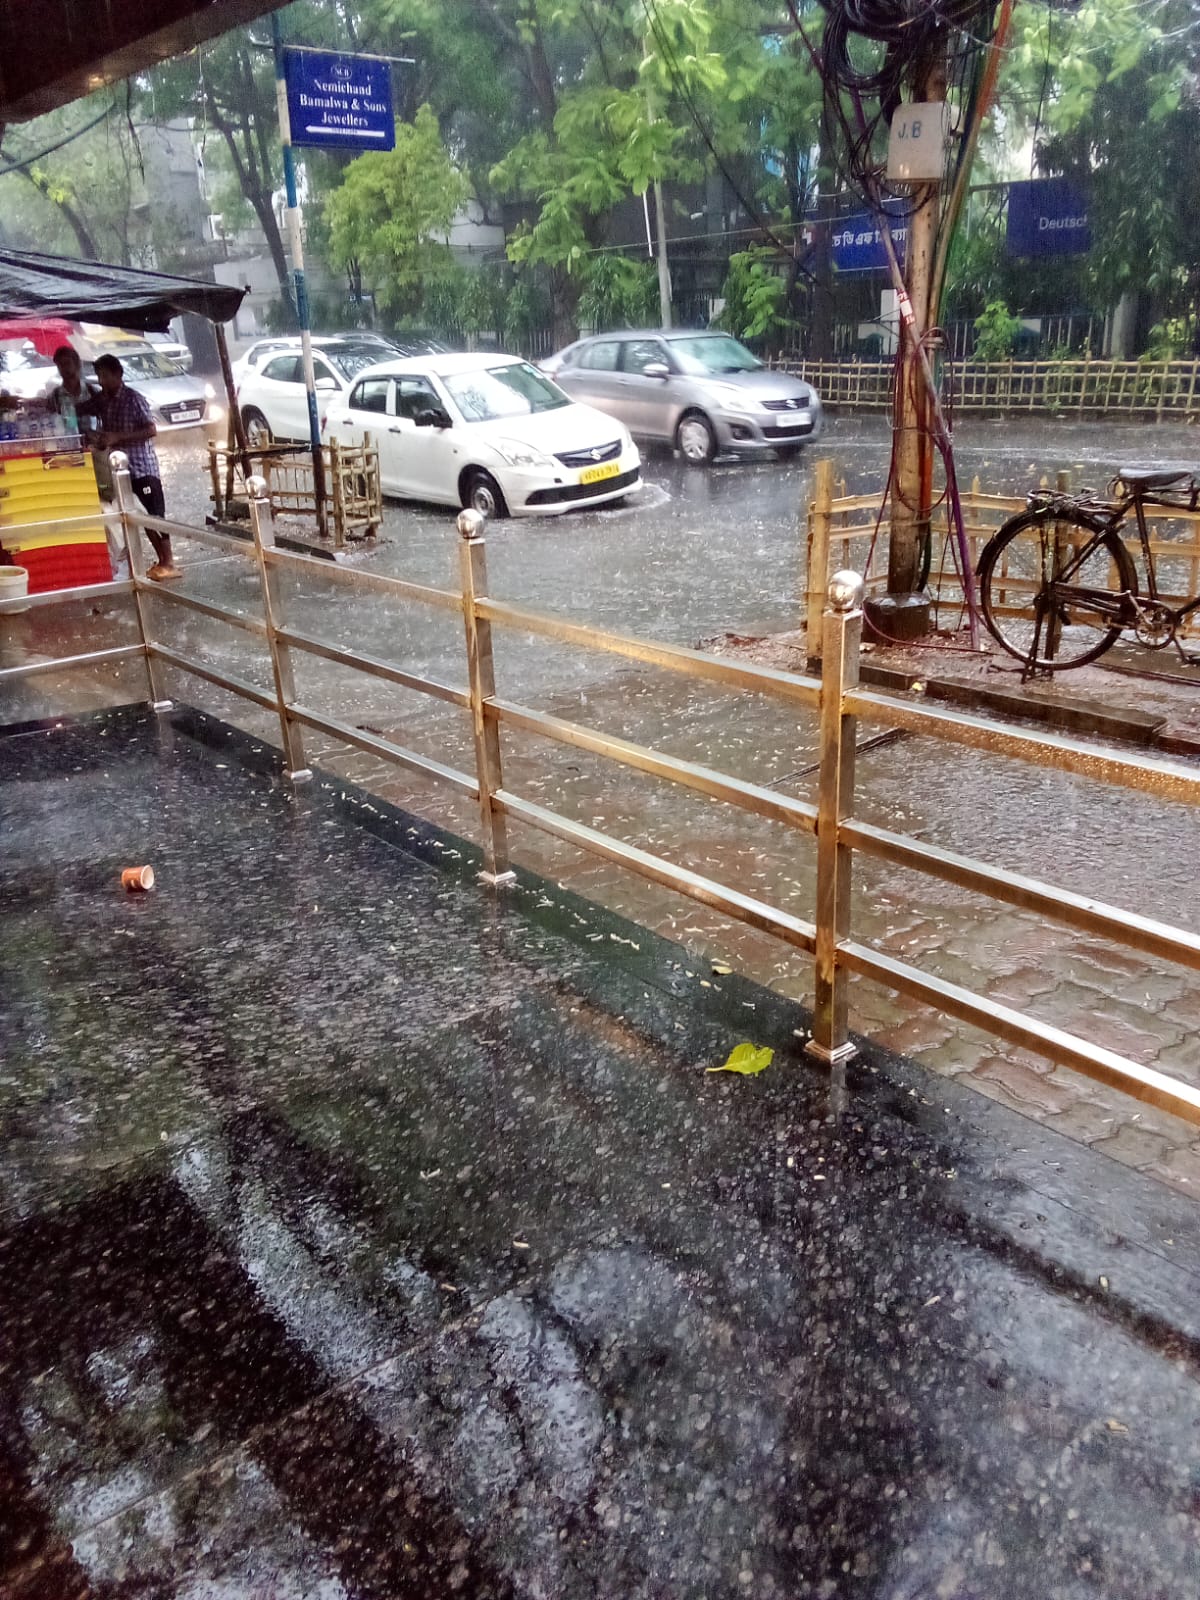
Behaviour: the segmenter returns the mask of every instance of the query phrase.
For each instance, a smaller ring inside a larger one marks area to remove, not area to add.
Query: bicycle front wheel
[[[1083,516],[1070,517],[1037,511],[1020,514],[1002,526],[983,550],[978,571],[980,598],[986,627],[1006,651],[1029,666],[1055,671],[1080,666],[1101,656],[1118,639],[1123,627],[1117,616],[1121,594],[1137,595],[1136,569],[1128,551],[1114,532],[1100,530]]]

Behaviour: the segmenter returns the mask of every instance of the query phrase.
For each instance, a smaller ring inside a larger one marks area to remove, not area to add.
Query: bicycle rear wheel
[[[1053,671],[1080,666],[1101,656],[1119,637],[1123,626],[1114,620],[1112,609],[1117,594],[1137,594],[1137,574],[1131,555],[1114,532],[1101,532],[1082,515],[1072,517],[1036,511],[1021,514],[1003,525],[984,548],[978,571],[980,598],[986,627],[1006,651],[1029,666]],[[1101,594],[1110,594],[1115,598],[1106,605]],[[1092,544],[1081,561],[1079,554]]]

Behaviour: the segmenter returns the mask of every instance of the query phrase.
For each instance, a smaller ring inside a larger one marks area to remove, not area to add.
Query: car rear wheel
[[[676,431],[676,446],[688,464],[696,466],[706,466],[715,457],[717,441],[714,428],[707,417],[701,412],[688,412],[681,418]]]
[[[503,493],[493,476],[482,469],[474,469],[468,474],[463,495],[464,506],[480,513],[490,519],[501,519],[509,514]]]
[[[243,411],[243,423],[248,445],[252,448],[262,448],[270,445],[273,441],[271,430],[264,415],[257,408],[249,407]]]

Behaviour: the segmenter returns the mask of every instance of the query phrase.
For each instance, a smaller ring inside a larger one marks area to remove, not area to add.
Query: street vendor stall
[[[27,409],[0,417],[0,564],[21,566],[28,572],[30,593],[110,580],[112,576],[95,469],[81,434],[70,432],[61,417]],[[232,409],[232,379],[221,323],[236,315],[244,290],[156,273],[25,252],[0,250],[0,324],[10,338],[23,322],[45,326],[48,317],[70,322],[100,320],[117,327],[145,332],[166,332],[173,317],[188,312],[200,314],[215,323],[223,371]],[[80,521],[95,513],[96,523]],[[21,526],[20,534],[4,532]]]
[[[95,470],[79,434],[68,432],[62,418],[47,414],[40,421],[0,425],[0,560],[27,571],[29,594],[112,580],[112,571]],[[94,515],[95,522],[79,523],[77,519]]]

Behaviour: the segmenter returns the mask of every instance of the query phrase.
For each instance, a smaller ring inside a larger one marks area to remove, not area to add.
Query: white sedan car
[[[356,446],[368,435],[379,450],[382,490],[397,497],[473,508],[491,517],[543,515],[617,500],[640,486],[640,457],[625,426],[588,406],[573,402],[554,382],[518,356],[477,353],[420,356],[381,363],[360,374],[346,398],[332,401],[325,422],[325,437]]]

